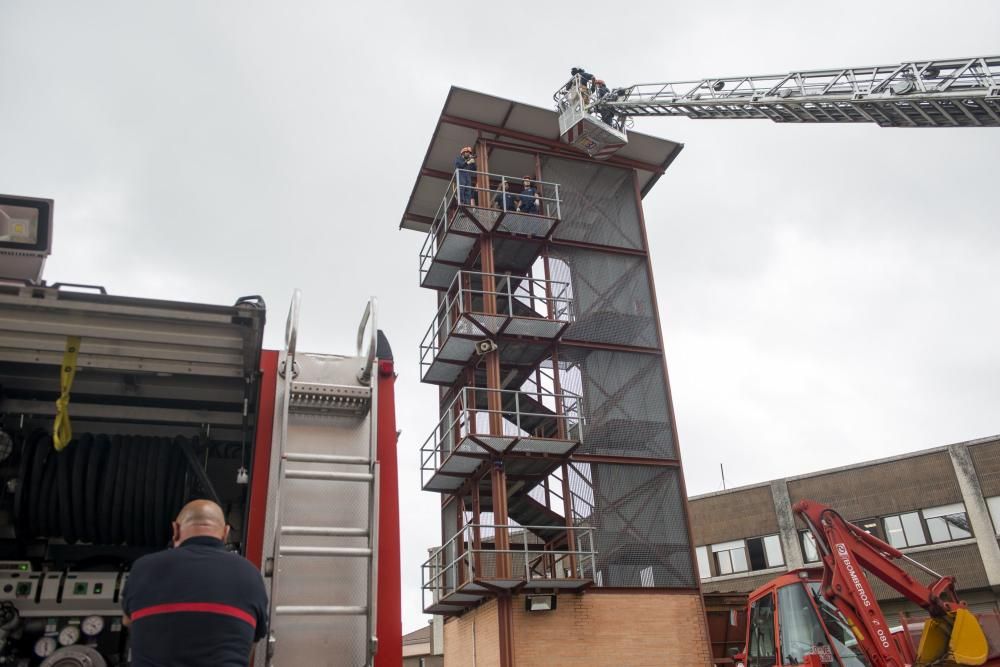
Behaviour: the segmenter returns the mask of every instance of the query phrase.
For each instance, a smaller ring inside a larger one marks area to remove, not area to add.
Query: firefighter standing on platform
[[[469,146],[461,148],[460,155],[455,159],[454,168],[458,173],[459,203],[465,205],[467,204],[476,205],[476,193],[473,187],[474,172],[477,170],[473,149]]]

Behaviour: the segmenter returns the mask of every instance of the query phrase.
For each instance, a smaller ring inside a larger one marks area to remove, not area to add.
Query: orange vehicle
[[[793,508],[814,535],[822,566],[796,570],[780,576],[750,594],[746,614],[746,641],[743,650],[732,659],[740,667],[771,667],[792,665],[814,667],[920,667],[966,665],[1000,666],[1000,618],[995,614],[972,614],[956,596],[954,577],[939,575],[841,517],[835,510],[819,503],[803,500]],[[869,583],[870,575],[878,578],[926,611],[921,618],[903,617],[895,627],[888,624]],[[921,583],[900,566],[904,561],[935,579],[929,586]]]

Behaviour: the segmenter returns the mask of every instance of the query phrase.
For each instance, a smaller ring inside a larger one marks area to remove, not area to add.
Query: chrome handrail
[[[493,207],[498,191],[493,189],[492,183],[497,182],[499,187],[504,183],[518,183],[522,178],[509,175],[470,170],[454,169],[420,250],[419,257],[421,275],[426,272],[425,264],[436,256],[437,250],[436,245],[449,231],[453,218],[450,214],[453,205],[457,205],[460,191],[464,189],[488,193],[488,202],[487,209],[511,212],[506,196],[500,197],[500,207]],[[515,211],[522,215],[535,215],[557,221],[561,219],[561,200],[558,183],[530,178],[531,182],[536,188],[536,198],[544,214]],[[467,185],[459,183],[463,174],[468,174],[472,182]],[[505,192],[512,196],[521,197],[520,192]],[[486,188],[477,184],[485,181]],[[483,208],[475,204],[474,208]]]
[[[523,557],[523,575],[509,574],[511,579],[530,581],[556,579],[591,579],[596,571],[596,550],[594,544],[594,528],[590,526],[522,526],[514,524],[470,524],[465,525],[440,547],[432,551],[429,557],[422,565],[422,591],[433,592],[436,599],[462,587],[476,578],[491,579],[495,573],[476,571],[477,561],[481,566],[482,556],[499,555],[515,556],[519,554]],[[506,531],[508,540],[516,544],[504,549],[475,547],[477,532],[480,536],[484,530],[494,535],[499,531]],[[567,549],[547,549],[547,543],[537,535],[554,530],[564,532]],[[456,576],[450,584],[448,580],[460,564],[465,564],[465,577]],[[558,571],[557,564],[569,559],[571,567]],[[538,565],[547,559],[548,563],[539,575]],[[448,550],[454,548],[457,554],[448,560]]]
[[[372,370],[377,351],[377,303],[375,297],[371,297],[366,307],[359,326],[357,336],[357,355],[361,358],[365,330],[370,320],[369,348],[357,377],[361,383],[367,385],[371,383]]]
[[[511,317],[531,318],[531,315],[516,315],[514,309],[515,302],[523,304],[536,314],[538,319],[570,323],[575,320],[574,303],[571,284],[565,281],[551,280],[538,277],[468,271],[463,270],[456,273],[420,343],[420,363],[422,368],[432,363],[442,344],[442,331],[449,332],[463,314],[482,312],[464,304],[467,296],[484,296],[504,297],[504,306],[495,314]],[[477,277],[482,285],[484,277],[493,277],[495,289],[487,290],[483,287],[465,287],[464,277]],[[457,310],[455,317],[450,316],[453,309]],[[517,288],[512,288],[512,282],[518,282]]]
[[[550,392],[490,389],[479,387],[464,387],[442,411],[443,415],[421,447],[421,472],[436,471],[452,452],[454,445],[469,435],[507,435],[513,437],[522,433],[521,424],[522,417],[544,417],[564,422],[566,434],[576,431],[575,440],[583,440],[582,396],[565,390],[558,394]],[[505,395],[514,396],[514,410],[501,408],[500,414],[519,430],[518,434],[504,432],[499,434],[492,434],[488,427],[482,430],[475,428],[482,421],[488,422],[488,415],[498,411],[476,407],[476,391],[488,395],[492,392],[501,394],[501,404]],[[521,394],[527,394],[544,406],[546,401],[557,401],[553,414],[543,412],[526,412],[521,409]],[[452,447],[447,451],[443,451],[446,440]],[[508,416],[513,413],[516,420],[511,423]],[[475,418],[469,420],[469,413],[475,413]],[[458,411],[453,409],[461,402]],[[457,427],[459,431],[456,439],[455,432]]]

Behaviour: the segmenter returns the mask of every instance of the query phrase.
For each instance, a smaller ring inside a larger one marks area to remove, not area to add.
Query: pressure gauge
[[[58,643],[63,646],[69,646],[78,642],[81,636],[81,632],[79,627],[75,625],[68,625],[60,631],[58,638]]]
[[[34,653],[39,657],[45,658],[54,653],[58,646],[56,639],[54,637],[46,636],[38,639],[34,646]]]
[[[103,617],[96,615],[92,615],[84,618],[81,623],[80,628],[84,635],[91,637],[98,635],[103,631],[105,624]]]

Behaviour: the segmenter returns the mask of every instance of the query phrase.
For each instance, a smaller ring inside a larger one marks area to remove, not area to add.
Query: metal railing
[[[576,468],[576,464],[570,463],[569,468],[571,475],[567,484],[573,517],[578,522],[590,518],[596,508],[593,501],[593,495],[592,484],[587,475],[582,474],[580,470]],[[564,514],[564,505],[563,482],[561,470],[556,470],[551,475],[528,491],[528,496],[552,511],[560,514]],[[590,491],[587,494],[589,498],[573,489],[573,484],[574,475],[582,481]]]
[[[538,226],[547,233],[552,221],[561,219],[560,187],[558,183],[530,179],[530,185],[535,191],[533,195],[524,193],[524,179],[516,176],[469,170],[455,169],[442,198],[420,252],[421,278],[437,254],[439,246],[452,227],[459,204],[475,209],[506,213],[513,213],[551,219],[548,225]],[[520,231],[531,234],[532,228],[506,231]]]
[[[457,203],[476,208],[483,208],[507,212],[515,212],[560,219],[560,210],[559,183],[541,181],[508,175],[461,169],[456,169],[447,189],[441,205],[446,208]],[[535,192],[525,191],[531,187]]]
[[[446,543],[432,552],[422,566],[422,586],[425,608],[429,607],[426,595],[430,594],[432,604],[471,583],[486,580],[522,581],[528,584],[561,580],[579,580],[583,583],[594,578],[597,554],[594,541],[594,528],[587,526],[566,527],[483,524],[467,524]],[[560,547],[552,547],[539,537],[536,531],[552,532],[555,529],[565,534]],[[500,549],[483,541],[494,540],[503,535],[508,548]]]
[[[426,481],[428,471],[433,475],[466,437],[478,435],[509,438],[532,437],[581,441],[583,436],[582,401],[579,395],[568,393],[557,394],[539,391],[498,390],[465,386],[444,409],[442,418],[421,447],[421,465],[422,481]],[[499,409],[490,409],[491,397],[493,405],[500,405]],[[547,426],[542,435],[535,435]]]
[[[420,344],[420,356],[421,378],[428,366],[433,363],[441,347],[465,313],[477,313],[486,314],[485,303],[490,298],[495,301],[495,312],[489,315],[530,318],[569,323],[574,319],[573,302],[570,283],[508,274],[488,274],[460,270],[455,276]],[[486,337],[481,331],[476,329],[465,332],[482,337]],[[493,278],[493,289],[486,289],[487,278]]]

